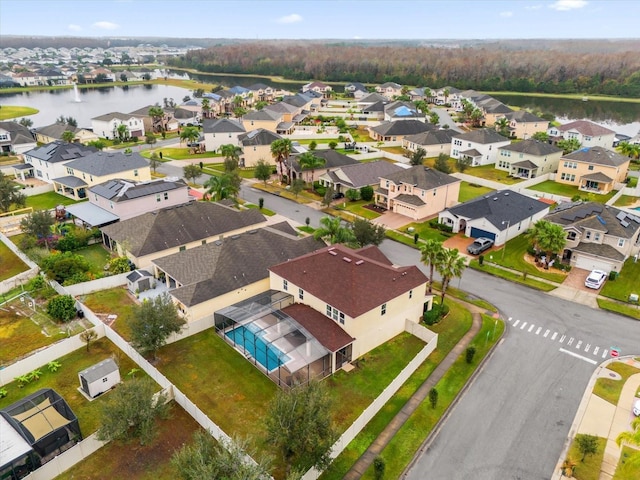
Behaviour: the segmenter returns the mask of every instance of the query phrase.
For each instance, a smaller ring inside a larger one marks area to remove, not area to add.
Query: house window
[[[588,170],[592,171],[594,170],[594,166],[593,165],[589,165],[588,168]]]
[[[169,196],[168,192],[165,192],[164,195],[164,200],[168,200]]]
[[[108,381],[108,377],[106,377],[102,379],[102,382],[105,383]]]
[[[341,324],[345,324],[345,314],[331,305],[327,304],[326,307],[326,314],[328,317]]]
[[[381,315],[385,315],[386,313],[387,304],[385,302],[383,305],[382,303],[381,310]]]
[[[572,231],[570,231],[569,233],[568,231],[567,239],[570,240],[575,240],[576,238],[576,233]]]
[[[94,195],[94,201],[97,202],[98,201],[98,197],[95,193]]]
[[[136,168],[134,171],[134,176],[138,177],[136,176],[138,176],[138,171]]]
[[[600,233],[596,232],[594,235],[594,239],[595,241],[599,241],[600,239]]]
[[[162,195],[158,194],[156,196],[156,201],[159,202],[161,201],[161,196]]]
[[[74,170],[71,168],[67,167],[66,170],[69,175],[74,175]]]
[[[298,295],[298,297],[300,300],[304,300],[304,293],[303,289],[299,288]]]
[[[206,239],[201,241],[201,245],[205,245],[206,243]]]
[[[283,289],[284,291],[288,291],[288,281],[285,279],[283,279]]]
[[[619,239],[618,240],[618,247],[623,247],[625,243],[625,240],[621,238]]]
[[[591,232],[589,231],[588,230],[585,234],[585,238],[587,239],[591,239]]]
[[[584,139],[586,141],[591,141],[592,139],[592,137],[590,136],[585,136]]]
[[[410,290],[409,293],[409,298],[410,300],[413,296],[413,290]]]
[[[186,246],[182,245],[184,246],[180,246],[179,249],[180,253],[182,251],[184,251],[186,250]]]

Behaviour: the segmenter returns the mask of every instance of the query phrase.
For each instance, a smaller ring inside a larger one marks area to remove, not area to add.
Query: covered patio
[[[512,164],[511,175],[515,177],[528,179],[536,177],[538,166],[533,162],[529,160],[524,160]]]
[[[66,207],[67,212],[82,222],[83,226],[91,228],[95,227],[99,227],[119,221],[119,217],[116,215],[101,208],[96,205],[89,202],[84,202],[72,205]]]
[[[54,190],[58,193],[71,198],[78,200],[86,198],[86,187],[89,185],[84,181],[77,177],[69,175],[69,176],[60,177],[53,180],[54,186]]]

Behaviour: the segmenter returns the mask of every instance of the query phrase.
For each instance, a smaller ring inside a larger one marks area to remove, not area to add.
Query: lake
[[[78,90],[81,102],[75,102],[74,93],[72,89],[64,90],[36,91],[7,94],[0,93],[0,105],[16,105],[27,106],[38,109],[39,113],[29,116],[36,128],[52,124],[62,115],[75,118],[78,122],[79,127],[91,127],[91,118],[112,112],[128,113],[155,103],[163,104],[163,98],[173,98],[176,103],[180,104],[186,95],[193,96],[190,90],[168,85],[138,85],[134,86],[120,86],[83,89]]]

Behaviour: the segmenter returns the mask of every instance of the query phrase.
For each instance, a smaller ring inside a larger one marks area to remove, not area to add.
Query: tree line
[[[463,89],[474,89],[488,91],[513,91],[524,92],[600,94],[640,97],[640,57],[630,50],[578,52],[573,49],[543,49],[515,50],[489,44],[456,48],[402,45],[322,44],[311,42],[254,42],[250,43],[224,45],[187,52],[185,56],[169,59],[169,63],[174,67],[192,68],[205,72],[236,74],[278,75],[295,80],[317,79],[321,81],[379,83],[391,81],[406,85],[438,87],[448,85]]]

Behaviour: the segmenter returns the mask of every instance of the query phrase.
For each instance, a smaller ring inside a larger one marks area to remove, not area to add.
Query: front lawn
[[[489,193],[490,192],[494,191],[493,189],[475,184],[462,181],[460,186],[460,190],[458,200],[461,203],[463,203],[470,200]]]
[[[440,230],[433,228],[430,224],[428,220],[424,222],[418,223],[413,222],[401,228],[400,231],[409,235],[412,237],[417,233],[419,234],[419,239],[424,240],[433,239],[438,241],[443,242],[449,238],[449,236],[445,235]]]
[[[365,208],[364,209],[364,205],[369,205],[373,202],[369,201],[359,200],[354,202],[344,199],[342,203],[340,203],[334,207],[339,210],[343,209],[361,217],[371,220],[378,218],[381,214],[375,211]]]
[[[634,374],[640,373],[640,369],[637,368],[621,361],[613,361],[606,368],[617,373],[621,376],[621,380],[603,377],[597,379],[592,393],[612,404],[617,405],[621,392],[627,379]]]
[[[4,242],[0,242],[0,282],[28,270],[29,268],[18,256],[14,254]]]
[[[154,151],[159,154],[162,153],[162,159],[159,161],[166,162],[172,160],[206,159],[218,157],[222,159],[222,155],[213,152],[195,153],[197,154],[190,153],[191,149],[186,147],[182,148],[172,148],[160,147],[153,150],[146,150],[139,153],[143,156],[148,159]]]
[[[601,295],[621,301],[627,302],[631,293],[634,293],[640,295],[640,262],[635,262],[633,258],[628,258],[618,276],[615,280],[610,280],[606,282],[601,291]]]
[[[490,265],[485,262],[484,265],[480,265],[478,259],[474,259],[469,262],[469,267],[510,281],[531,287],[546,292],[551,291],[557,287],[555,285],[540,281],[529,277],[514,271],[508,270],[495,266]]]
[[[509,176],[509,173],[505,171],[496,169],[493,164],[474,167],[468,167],[463,173],[489,180],[499,182],[506,185],[511,185],[519,183],[524,179]]]
[[[629,304],[624,304],[617,301],[609,300],[599,297],[598,296],[597,301],[599,308],[617,313],[633,318],[640,320],[640,306]]]
[[[126,288],[122,287],[118,287],[110,289],[104,290],[79,297],[79,300],[83,303],[95,313],[103,315],[118,315],[112,326],[127,342],[131,338],[129,322],[132,312],[132,306],[136,304],[129,294]]]
[[[225,170],[224,167],[224,163],[206,163],[203,168],[203,172],[213,175],[217,175],[219,176],[223,174]],[[250,179],[255,179],[255,168],[242,168],[237,170],[241,178]]]
[[[78,201],[59,194],[53,191],[37,195],[26,197],[26,207],[31,207],[35,210],[50,210],[59,205],[71,205],[79,202]]]
[[[547,180],[538,184],[528,187],[529,189],[546,193],[563,196],[570,199],[577,195],[590,201],[593,201],[601,203],[605,203],[613,197],[617,192],[613,191],[606,195],[602,195],[591,192],[580,191],[577,186],[560,183],[551,180]]]
[[[572,443],[567,457],[577,463],[573,470],[573,477],[579,480],[598,480],[600,478],[600,469],[603,461],[607,440],[606,438],[598,437],[598,442],[596,454],[587,455],[582,462],[582,455],[575,440]]]

